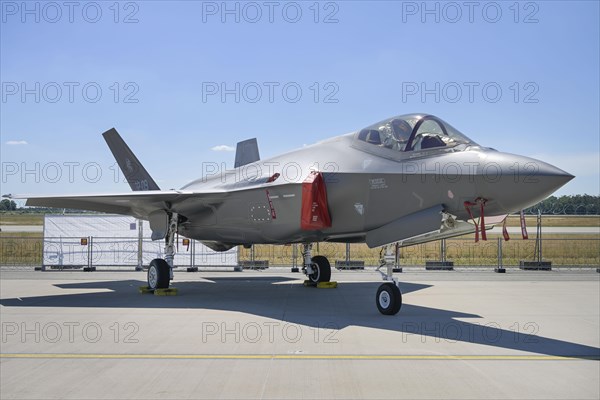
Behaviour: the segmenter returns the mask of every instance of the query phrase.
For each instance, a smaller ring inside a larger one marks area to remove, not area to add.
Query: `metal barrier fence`
[[[456,267],[507,267],[518,266],[521,261],[536,261],[536,243],[543,247],[542,259],[551,261],[553,267],[600,268],[600,238],[548,238],[538,239],[504,241],[494,237],[487,241],[474,242],[472,238],[457,238],[400,248],[398,258],[400,266],[422,266],[431,261],[452,261]],[[0,267],[31,266],[53,268],[79,268],[89,266],[101,266],[125,268],[134,268],[142,264],[146,266],[152,258],[162,257],[162,243],[145,240],[140,244],[137,239],[90,237],[87,245],[80,244],[80,238],[63,238],[61,246],[56,243],[56,239],[49,240],[41,237],[15,236],[0,236]],[[181,238],[175,263],[178,267],[197,267],[223,265],[295,266],[302,264],[299,245],[274,246],[270,245],[257,245],[250,249],[239,247],[234,262],[224,254],[211,254],[197,250],[202,247],[197,241],[191,240],[189,246],[183,246]],[[313,248],[313,254],[326,255],[334,266],[335,261],[359,260],[368,266],[379,265],[379,249],[370,249],[364,244],[317,243]],[[101,251],[95,250],[100,242],[109,243]],[[49,251],[54,245],[58,251]]]
[[[44,238],[40,236],[0,236],[0,266],[6,267],[15,266],[33,266],[45,269],[67,269],[91,267],[127,267],[139,269],[143,266],[147,266],[152,259],[164,257],[164,246],[162,242],[138,238],[104,237],[83,237]],[[190,240],[188,245],[184,245],[181,239],[178,244],[179,250],[176,255],[175,262],[177,266],[187,267],[200,265],[223,266],[234,266],[238,264],[237,251],[217,253],[208,249],[199,242]]]
[[[519,266],[521,261],[535,261],[537,256],[536,251],[536,239],[503,241],[500,237],[475,243],[472,238],[456,238],[399,248],[399,266],[423,266],[430,261],[452,261],[455,266],[481,266],[486,267],[509,266]],[[571,238],[565,239],[545,238],[539,241],[543,243],[542,259],[552,261],[552,266],[575,267],[592,267],[596,268],[600,266],[600,238]],[[357,244],[319,243],[314,246],[313,253],[327,256],[333,265],[334,261],[357,260],[363,261],[367,266],[379,265],[380,249],[370,249],[364,244]],[[293,265],[294,253],[294,245],[283,246],[255,245],[253,257],[257,260],[268,260],[270,265]],[[249,260],[251,256],[249,249],[240,249],[240,260]],[[301,251],[295,251],[296,264],[301,263]]]

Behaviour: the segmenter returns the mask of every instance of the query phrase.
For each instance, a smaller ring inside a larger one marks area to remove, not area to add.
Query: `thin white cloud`
[[[23,140],[10,140],[4,143],[7,145],[27,145],[28,143],[27,141]]]
[[[235,151],[235,148],[227,145],[219,145],[211,148],[212,151],[225,152],[231,152]]]

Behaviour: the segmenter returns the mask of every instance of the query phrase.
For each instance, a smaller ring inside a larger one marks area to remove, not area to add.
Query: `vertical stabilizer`
[[[113,128],[103,133],[103,136],[107,143],[127,181],[133,191],[161,190],[137,158],[115,129]]]
[[[256,138],[252,138],[244,141],[238,142],[237,145],[234,168],[237,168],[260,160],[258,146]]]

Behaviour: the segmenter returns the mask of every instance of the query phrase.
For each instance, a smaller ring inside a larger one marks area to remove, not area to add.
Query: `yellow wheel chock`
[[[309,286],[323,289],[336,288],[337,288],[337,283],[336,281],[326,282],[320,282],[316,283],[309,280],[305,280],[303,284],[304,286],[309,287]]]

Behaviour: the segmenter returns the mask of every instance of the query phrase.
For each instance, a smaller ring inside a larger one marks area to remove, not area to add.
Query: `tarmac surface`
[[[0,369],[0,398],[64,398],[73,399],[128,398],[428,398],[475,398],[598,399],[600,395],[600,275],[594,271],[530,271],[508,270],[505,275],[491,272],[429,271],[399,273],[404,303],[398,316],[382,316],[375,307],[375,293],[380,283],[379,274],[372,271],[332,272],[332,279],[340,282],[337,289],[320,289],[302,286],[303,275],[272,267],[267,271],[176,273],[173,284],[179,291],[177,296],[162,297],[137,292],[145,283],[145,272],[0,271],[0,318],[2,326]]]

